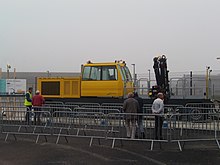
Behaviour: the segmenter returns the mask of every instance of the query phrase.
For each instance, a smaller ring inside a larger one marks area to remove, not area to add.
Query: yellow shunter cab
[[[82,72],[80,77],[52,78],[38,78],[38,89],[40,89],[43,96],[47,98],[47,97],[54,98],[70,98],[91,97],[123,97],[129,92],[133,92],[134,88],[133,89],[133,84],[130,72],[124,61],[119,61],[104,63],[93,63],[89,61],[86,64],[82,65]]]
[[[129,70],[124,61],[116,61],[115,62],[109,63],[93,63],[89,62],[83,66],[82,74],[81,87],[81,96],[88,96],[107,97],[121,97],[128,93],[128,92],[133,91],[133,85],[131,75]]]

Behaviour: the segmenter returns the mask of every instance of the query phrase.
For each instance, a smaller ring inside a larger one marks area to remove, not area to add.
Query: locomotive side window
[[[118,80],[118,76],[116,66],[105,66],[101,67],[97,66],[86,66],[85,68],[84,66],[83,77],[82,75],[82,80]]]
[[[118,78],[116,66],[106,66],[102,67],[102,80],[117,80]]]

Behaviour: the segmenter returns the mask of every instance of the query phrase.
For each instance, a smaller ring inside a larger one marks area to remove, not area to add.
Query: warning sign
[[[26,79],[0,79],[0,93],[3,94],[24,94],[26,90]]]

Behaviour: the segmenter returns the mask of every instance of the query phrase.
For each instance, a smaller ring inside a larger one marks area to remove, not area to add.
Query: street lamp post
[[[47,77],[50,77],[50,72],[51,71],[47,70]]]
[[[131,64],[133,67],[133,80],[135,87],[136,85],[136,77],[135,68],[135,64]]]
[[[206,66],[206,99],[210,98],[209,97],[209,84],[210,76],[210,72],[213,70],[210,70],[210,66]]]
[[[11,65],[9,64],[7,64],[7,79],[9,79],[9,71],[11,67]]]
[[[211,74],[212,70],[210,68],[208,76],[208,82],[209,82],[208,86],[209,90],[209,95],[212,96],[211,85],[212,84],[211,81]]]
[[[150,69],[148,69],[148,90],[150,90],[151,84],[150,85],[151,78],[150,73]]]
[[[213,70],[209,70],[209,74],[208,77],[210,81],[211,79],[211,75],[210,75],[212,71]]]

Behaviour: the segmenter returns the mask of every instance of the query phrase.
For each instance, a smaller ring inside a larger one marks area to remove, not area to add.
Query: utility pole
[[[136,77],[135,68],[135,64],[131,64],[133,67],[133,78],[134,86],[136,86]]]
[[[150,83],[151,79],[150,73],[150,69],[148,69],[148,91],[150,89],[151,85]]]
[[[210,66],[206,66],[206,99],[210,98],[209,97],[209,84],[210,76],[210,72],[213,70],[210,70]]]
[[[192,96],[192,84],[193,86],[192,79],[193,81],[192,71],[190,71],[190,96]]]
[[[10,64],[7,64],[6,68],[7,66],[7,79],[9,79],[9,71],[11,67]]]

